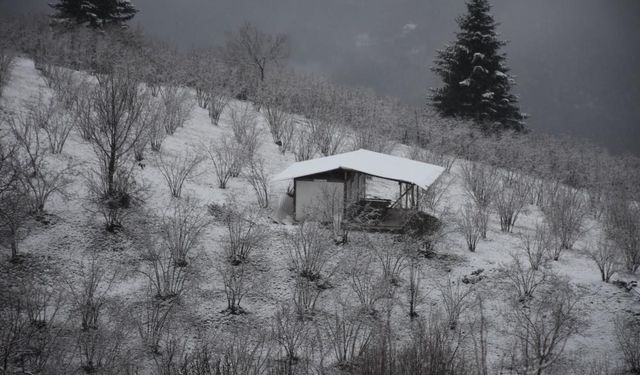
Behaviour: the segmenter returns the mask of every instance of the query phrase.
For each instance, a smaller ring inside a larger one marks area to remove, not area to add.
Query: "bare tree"
[[[568,339],[580,331],[581,323],[579,318],[578,299],[568,285],[559,284],[549,291],[542,294],[526,307],[515,304],[509,314],[511,325],[510,331],[515,340],[516,359],[514,364],[519,372],[541,375],[556,362],[560,359]]]
[[[524,177],[514,173],[510,178],[503,176],[497,186],[495,204],[496,209],[500,218],[501,230],[505,232],[511,232],[519,215],[528,203],[530,192],[530,184],[526,181]]]
[[[482,234],[482,228],[483,216],[482,208],[472,203],[468,203],[460,210],[457,224],[458,226],[458,230],[464,235],[466,242],[469,251],[475,252],[477,244]]]
[[[206,211],[199,207],[196,201],[192,198],[188,197],[179,201],[173,202],[170,214],[164,214],[161,226],[164,243],[173,254],[174,261],[176,266],[183,267],[188,264],[188,253],[197,246],[203,232],[209,223]]]
[[[640,372],[640,322],[636,319],[629,317],[620,317],[615,318],[615,333],[617,342],[622,354],[628,370],[634,373]]]
[[[605,236],[601,236],[595,245],[591,245],[591,249],[587,251],[588,255],[596,264],[600,272],[601,278],[603,282],[609,282],[611,277],[617,272],[620,265],[620,254],[619,250],[614,243]]]
[[[264,160],[260,158],[255,158],[249,161],[249,172],[247,177],[256,194],[259,206],[266,209],[269,205],[269,177],[265,169]]]
[[[307,221],[302,221],[297,225],[293,234],[287,233],[289,256],[291,262],[297,273],[301,276],[310,280],[314,281],[326,276],[327,267],[330,257],[329,238],[325,230],[318,223]]]
[[[558,251],[553,260],[558,260],[561,250],[566,249],[571,249],[576,241],[583,232],[583,224],[588,212],[588,205],[586,199],[581,191],[566,187],[560,187],[552,194],[548,198],[547,204],[543,207],[543,211],[550,230],[558,242]]]
[[[86,138],[92,145],[99,161],[99,168],[92,170],[93,182],[90,183],[91,201],[98,206],[105,217],[108,230],[112,231],[121,226],[121,218],[123,211],[130,207],[136,197],[131,189],[135,187],[131,170],[127,170],[126,163],[130,154],[147,133],[149,117],[144,114],[150,100],[147,92],[139,88],[133,72],[117,70],[113,74],[98,76],[96,85],[88,90],[86,103],[78,106],[80,123]]]
[[[621,249],[625,266],[628,271],[634,273],[640,268],[640,209],[637,202],[631,202],[620,199],[612,199],[609,203],[606,211],[605,224],[605,230],[609,238],[614,242],[617,247]]]
[[[264,81],[266,75],[267,69],[274,65],[279,64],[288,57],[289,51],[288,39],[284,34],[272,35],[262,32],[249,23],[244,23],[236,33],[229,35],[225,47],[225,55],[229,64],[234,65],[249,67],[255,71],[260,81]]]
[[[184,183],[198,173],[198,168],[204,159],[197,151],[186,149],[186,155],[170,156],[164,156],[159,153],[158,160],[158,167],[168,186],[172,196],[179,199],[181,196]]]
[[[458,325],[461,316],[465,311],[471,307],[470,301],[473,291],[472,289],[466,286],[459,280],[453,281],[448,279],[448,281],[439,286],[439,290],[447,317],[450,329],[455,329]]]

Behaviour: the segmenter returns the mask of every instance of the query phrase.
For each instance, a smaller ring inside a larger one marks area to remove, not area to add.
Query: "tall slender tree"
[[[432,69],[443,81],[443,86],[432,90],[430,98],[431,104],[444,117],[455,117],[472,120],[481,126],[499,130],[509,129],[519,131],[525,130],[524,120],[525,116],[520,110],[517,97],[511,93],[511,88],[514,83],[513,77],[509,75],[509,68],[505,65],[506,57],[499,49],[507,44],[498,38],[496,31],[497,24],[490,12],[492,8],[487,0],[470,0],[466,3],[468,12],[456,19],[461,31],[456,33],[457,40],[453,44],[447,45],[445,49],[439,50]]]
[[[49,5],[56,11],[52,16],[52,21],[68,25],[87,25],[93,28],[102,28],[108,26],[124,26],[126,22],[133,18],[137,12],[137,10],[130,0],[58,0],[57,2]]]

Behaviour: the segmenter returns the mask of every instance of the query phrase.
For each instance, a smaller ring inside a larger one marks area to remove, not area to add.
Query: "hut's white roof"
[[[392,180],[415,184],[426,189],[444,172],[444,168],[438,166],[391,155],[361,149],[356,151],[294,163],[273,178],[274,181],[287,180],[329,171],[337,169],[352,170],[374,176]]]

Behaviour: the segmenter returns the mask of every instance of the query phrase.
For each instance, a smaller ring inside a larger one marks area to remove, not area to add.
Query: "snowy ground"
[[[219,313],[226,307],[218,266],[222,258],[222,240],[225,228],[216,223],[207,229],[196,257],[199,273],[197,283],[184,298],[183,307],[185,325],[191,325],[193,336],[203,337],[238,326],[258,327],[272,316],[279,301],[291,300],[293,281],[282,233],[293,227],[274,224],[269,218],[270,212],[264,212],[261,218],[272,234],[259,253],[261,269],[256,276],[263,278],[261,292],[250,296],[243,304],[251,314],[235,317]],[[126,233],[114,235],[103,234],[101,219],[86,210],[84,181],[82,173],[78,173],[72,186],[73,195],[70,200],[54,199],[47,209],[54,216],[50,225],[36,225],[21,243],[21,251],[48,260],[63,278],[73,278],[73,271],[82,262],[87,260],[92,249],[110,247],[112,251],[101,251],[99,256],[123,271],[111,292],[115,298],[133,302],[139,300],[144,291],[145,278],[135,271],[140,268],[140,254]],[[506,285],[497,277],[498,269],[510,259],[510,253],[520,251],[517,234],[531,231],[542,216],[537,208],[531,205],[518,221],[513,234],[501,233],[498,218],[493,214],[487,240],[480,242],[475,253],[467,252],[462,235],[453,232],[448,235],[436,258],[425,260],[422,270],[424,289],[428,294],[425,302],[418,307],[423,316],[435,305],[439,304],[439,295],[435,288],[437,282],[449,278],[455,280],[482,267],[487,278],[474,285],[486,298],[485,304],[492,327],[489,339],[492,362],[496,365],[510,344],[500,331],[507,301]],[[597,267],[584,253],[584,248],[593,241],[599,229],[597,221],[588,222],[589,230],[581,240],[557,262],[551,262],[549,266],[560,275],[568,278],[579,293],[588,323],[583,332],[571,340],[567,348],[569,357],[588,358],[606,357],[613,362],[621,360],[613,336],[613,317],[623,311],[640,311],[640,299],[612,285],[601,282]],[[232,133],[224,112],[218,127],[212,125],[205,110],[196,106],[188,123],[164,141],[162,153],[176,155],[216,140],[224,133]],[[186,185],[184,194],[196,197],[202,204],[223,203],[232,197],[243,204],[257,208],[254,192],[244,178],[232,178],[226,190],[217,188],[214,172],[207,159],[201,173]],[[49,90],[29,59],[19,59],[3,96],[3,108],[18,110],[26,100],[41,93],[48,96]],[[145,206],[152,214],[161,215],[171,200],[169,191],[153,159],[153,153],[147,151],[146,167],[138,171],[138,176],[150,189]],[[79,164],[78,171],[86,170],[94,160],[93,151],[74,130],[57,162],[71,161]],[[294,161],[291,153],[282,156],[262,122],[263,130],[259,153],[266,161],[271,175],[278,173]],[[350,294],[344,270],[339,269],[335,278],[335,288],[324,294],[318,306],[330,313],[336,294]],[[443,202],[455,213],[465,199],[456,167],[446,179],[454,179]],[[398,305],[393,312],[398,332],[404,335],[411,329],[404,304],[406,299],[401,291]],[[354,245],[335,248],[333,263],[338,266],[352,255]],[[273,184],[271,200],[275,205],[287,186],[287,182]],[[397,194],[396,185],[372,187],[370,194]],[[407,149],[399,145],[395,152],[400,154]],[[246,104],[232,101],[233,106]],[[358,234],[352,234],[357,243]]]

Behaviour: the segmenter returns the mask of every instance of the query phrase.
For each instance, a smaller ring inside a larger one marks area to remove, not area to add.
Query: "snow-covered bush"
[[[138,310],[135,319],[138,333],[143,343],[153,354],[161,354],[161,342],[172,319],[172,312],[175,302],[170,300],[169,301],[157,300],[157,296],[149,295]]]
[[[316,152],[316,145],[314,141],[314,135],[309,129],[305,128],[301,128],[296,131],[294,139],[291,144],[292,151],[295,157],[296,162],[303,161],[311,159],[315,156]]]
[[[337,365],[346,368],[350,367],[366,349],[374,333],[372,322],[365,316],[358,312],[355,312],[344,306],[340,306],[332,315],[327,315],[325,322],[328,345],[332,351]]]
[[[290,368],[298,361],[301,348],[309,339],[309,327],[305,320],[300,318],[290,306],[286,304],[281,304],[277,309],[272,319],[271,326],[272,336],[279,348],[282,356]]]
[[[172,197],[180,198],[181,196],[184,183],[194,177],[194,175],[198,173],[198,168],[203,160],[203,156],[194,150],[187,150],[186,155],[170,156],[166,156],[160,153],[157,159],[157,165],[169,188]]]
[[[300,319],[307,319],[314,315],[316,311],[316,304],[320,296],[325,289],[314,281],[312,281],[302,277],[297,277],[294,287],[293,294],[293,302],[297,313]]]
[[[242,300],[255,288],[256,279],[251,274],[252,266],[247,263],[242,263],[235,265],[225,262],[221,266],[220,270],[223,281],[224,290],[227,300],[227,308],[225,311],[230,314],[235,315],[244,314],[246,311],[241,305]]]
[[[207,107],[209,115],[212,124],[218,126],[220,118],[223,111],[227,106],[230,100],[230,98],[226,93],[215,90],[212,90],[207,97]]]

